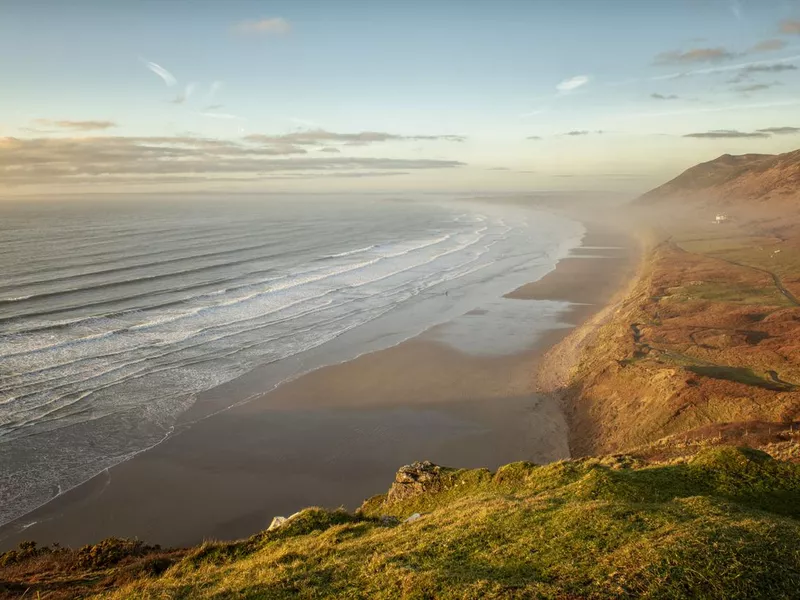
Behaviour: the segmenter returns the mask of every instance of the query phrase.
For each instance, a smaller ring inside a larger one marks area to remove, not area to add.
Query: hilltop
[[[744,207],[781,209],[800,201],[800,149],[795,151],[777,155],[749,154],[736,156],[725,154],[714,160],[696,165],[665,184],[641,196],[636,203],[641,206],[657,206],[680,201],[700,206],[717,206],[721,208]]]

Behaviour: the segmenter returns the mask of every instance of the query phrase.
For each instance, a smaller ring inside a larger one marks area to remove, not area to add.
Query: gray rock
[[[274,517],[267,531],[273,530],[278,528],[284,525],[302,513],[302,511],[299,511],[287,517],[280,516]]]
[[[273,518],[273,519],[270,525],[266,531],[271,531],[276,529],[284,525],[289,520],[285,517],[281,516],[277,516]]]
[[[387,495],[387,501],[391,503],[419,495],[426,492],[439,491],[444,487],[441,475],[442,468],[428,461],[414,463],[400,468]]]
[[[402,522],[407,524],[412,523],[420,519],[423,516],[419,513],[414,513]]]

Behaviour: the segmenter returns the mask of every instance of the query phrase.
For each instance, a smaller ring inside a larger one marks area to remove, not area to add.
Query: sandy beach
[[[556,399],[535,393],[537,360],[572,329],[602,308],[635,268],[636,244],[616,230],[590,225],[582,245],[542,279],[401,344],[305,374],[265,394],[257,371],[208,393],[208,400],[187,413],[177,433],[161,444],[109,470],[0,529],[0,549],[10,548],[27,539],[74,546],[112,536],[137,538],[164,545],[194,544],[204,539],[229,539],[247,536],[267,526],[274,515],[286,515],[309,505],[356,508],[364,498],[385,491],[399,466],[423,458],[453,466],[493,468],[518,459],[544,463],[569,456],[567,425]],[[537,301],[554,316],[544,330],[525,323],[525,310]],[[253,399],[214,415],[214,400],[231,397]]]

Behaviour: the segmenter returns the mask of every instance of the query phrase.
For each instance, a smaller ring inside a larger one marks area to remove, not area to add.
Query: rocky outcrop
[[[395,479],[386,497],[386,501],[390,503],[401,501],[429,492],[437,492],[442,490],[444,486],[442,467],[436,465],[429,461],[422,461],[401,467],[396,474]]]

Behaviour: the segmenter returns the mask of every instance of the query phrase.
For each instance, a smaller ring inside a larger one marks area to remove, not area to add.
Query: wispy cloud
[[[319,149],[319,152],[328,153],[339,153],[342,151],[336,147],[332,147],[328,146],[329,147],[324,147]]]
[[[183,92],[179,93],[171,102],[177,104],[184,104],[191,96],[196,88],[196,83],[188,83]]]
[[[525,139],[530,140],[542,140],[542,138],[541,136],[533,135],[525,138]]]
[[[656,81],[671,80],[686,77],[694,76],[711,75],[720,73],[731,72],[750,73],[762,71],[771,71],[773,72],[793,70],[797,68],[792,63],[800,61],[800,54],[779,59],[752,61],[730,65],[703,68],[663,75],[650,78],[651,81]],[[640,80],[630,80],[622,83],[630,83]]]
[[[698,48],[685,51],[669,51],[658,54],[655,58],[655,64],[666,65],[704,63],[716,63],[721,62],[735,58],[737,55],[721,47],[713,48]]]
[[[309,176],[334,175],[345,177],[358,177],[370,172],[405,172],[422,169],[446,169],[464,166],[461,162],[452,160],[338,157],[309,157],[305,148],[286,143],[258,145],[242,140],[231,140],[195,137],[133,137],[104,136],[98,137],[44,138],[0,138],[0,185],[63,184],[92,182],[113,184],[123,182],[158,183],[167,179],[186,177],[188,181],[223,176],[237,176],[243,181],[284,175]]]
[[[751,79],[753,74],[764,73],[779,73],[789,71],[794,71],[798,69],[795,65],[787,63],[779,63],[775,64],[754,64],[740,68],[736,71],[736,75],[726,83],[737,84]]]
[[[597,130],[593,131],[587,130],[572,130],[561,135],[568,136],[584,136],[592,134],[602,134],[605,132],[602,130]]]
[[[796,65],[785,63],[779,63],[775,64],[762,64],[750,65],[743,68],[741,70],[746,73],[765,72],[780,72],[797,70],[798,69]]]
[[[268,35],[282,35],[290,32],[291,28],[290,24],[286,19],[277,17],[267,18],[257,20],[248,20],[238,23],[234,28],[238,33],[243,34]]]
[[[562,81],[555,88],[560,92],[568,92],[572,91],[581,87],[589,82],[589,77],[585,75],[578,75]]]
[[[784,40],[776,39],[770,39],[761,42],[750,48],[749,52],[754,53],[778,51],[784,49],[788,44]]]
[[[800,127],[784,126],[782,127],[773,127],[762,129],[756,130],[759,132],[772,134],[777,135],[785,135],[796,134],[800,133]]]
[[[393,141],[433,141],[464,142],[466,137],[458,135],[402,135],[383,132],[368,131],[355,133],[344,133],[332,132],[321,129],[314,129],[277,135],[254,134],[247,136],[248,141],[264,143],[291,143],[299,145],[320,145],[334,143],[340,143],[353,146]]]
[[[146,61],[145,66],[151,71],[161,78],[167,86],[174,86],[177,82],[176,78],[166,69],[156,63]]]
[[[688,138],[713,139],[724,139],[747,138],[767,138],[771,136],[767,133],[759,131],[753,132],[743,132],[736,130],[712,130],[707,132],[697,133],[692,133],[684,135],[683,137]]]
[[[68,120],[35,119],[33,122],[37,128],[46,128],[50,129],[54,128],[72,131],[83,131],[106,130],[117,126],[116,122],[105,120],[88,120],[84,121]]]
[[[800,20],[796,19],[784,19],[780,24],[780,32],[784,34],[795,35],[800,35]]]
[[[736,91],[743,93],[750,93],[764,90],[769,89],[773,87],[781,85],[780,82],[774,82],[772,83],[763,83],[753,84],[735,87],[733,88],[735,92]]]
[[[205,105],[204,110],[209,111],[217,110],[222,108],[225,106],[221,104],[212,104],[210,105],[206,106]]]
[[[665,95],[658,93],[651,93],[650,97],[657,100],[674,100],[679,99],[679,96],[672,94],[674,95]]]

